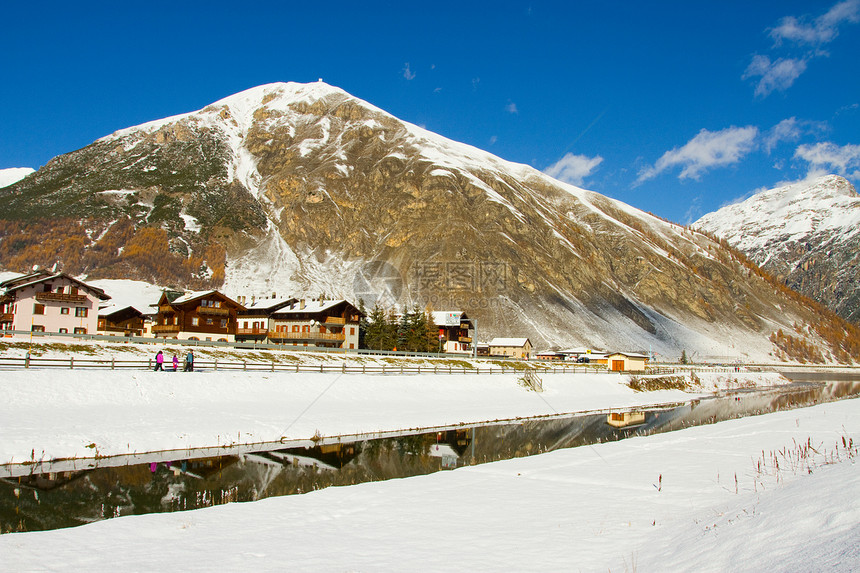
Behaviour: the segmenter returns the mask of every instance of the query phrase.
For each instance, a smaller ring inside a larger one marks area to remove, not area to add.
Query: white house
[[[532,346],[528,338],[494,338],[489,343],[489,356],[499,356],[523,359],[529,359],[532,350]]]
[[[99,302],[111,299],[102,289],[94,287],[61,272],[50,272],[43,270],[37,270],[32,273],[14,278],[0,283],[0,329],[8,330],[78,334],[96,334],[98,327]]]

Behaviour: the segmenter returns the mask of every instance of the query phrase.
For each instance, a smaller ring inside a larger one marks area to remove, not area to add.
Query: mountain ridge
[[[778,279],[799,292],[829,307],[842,317],[855,323],[860,322],[860,257],[860,197],[851,183],[837,175],[826,175],[810,180],[806,180],[762,191],[745,200],[702,217],[692,226],[724,239]]]
[[[339,89],[320,83],[261,85],[198,110],[117,131],[80,150],[53,159],[36,173],[0,193],[0,265],[50,264],[59,257],[68,270],[102,278],[131,278],[195,288],[218,287],[230,294],[312,293],[403,306],[465,311],[480,320],[482,336],[523,334],[540,346],[582,345],[655,351],[674,359],[686,348],[688,355],[768,358],[774,351],[771,332],[817,321],[814,309],[785,296],[710,238],[594,192],[562,183],[526,165],[513,163],[407,123]],[[55,237],[59,244],[33,239],[37,235]]]

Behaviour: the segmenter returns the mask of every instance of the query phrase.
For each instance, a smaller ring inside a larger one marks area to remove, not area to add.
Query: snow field
[[[858,570],[860,559],[857,542],[860,525],[860,489],[856,461],[843,449],[839,461],[832,457],[843,436],[856,438],[860,427],[860,400],[853,399],[649,436],[480,465],[420,477],[325,489],[307,494],[212,507],[191,512],[124,517],[70,529],[0,536],[0,571],[111,570],[146,571],[174,566],[179,561],[185,570],[324,571],[560,570],[571,571],[761,571]],[[753,465],[762,453],[784,452],[809,441],[820,454],[807,468],[761,474]]]

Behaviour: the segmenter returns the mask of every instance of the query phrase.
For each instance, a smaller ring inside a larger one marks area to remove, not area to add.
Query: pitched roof
[[[90,285],[63,272],[53,273],[40,270],[30,274],[14,278],[0,283],[0,287],[5,288],[5,292],[10,292],[52,280],[57,279],[65,279],[73,282],[96,295],[101,300],[110,300],[111,298],[103,289]]]
[[[525,346],[527,342],[529,342],[528,338],[494,338],[489,342],[489,346],[520,347]]]
[[[288,298],[270,299],[257,299],[249,305],[245,305],[246,311],[266,311],[273,312],[298,301],[293,297]]]

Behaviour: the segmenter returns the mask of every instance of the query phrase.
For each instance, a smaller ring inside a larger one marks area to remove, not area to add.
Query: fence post
[[[218,360],[219,359],[215,358],[214,363],[214,370],[217,371],[218,367]]]
[[[111,356],[111,370],[114,370],[115,368],[115,356]]]
[[[324,364],[320,364],[320,373],[323,373],[324,372],[323,365]]]
[[[74,356],[70,357],[70,369],[74,369]]]
[[[274,372],[275,370],[275,362],[276,361],[272,360],[271,365],[271,371]]]
[[[245,361],[243,361],[243,371],[246,371],[247,369],[247,362]]]

